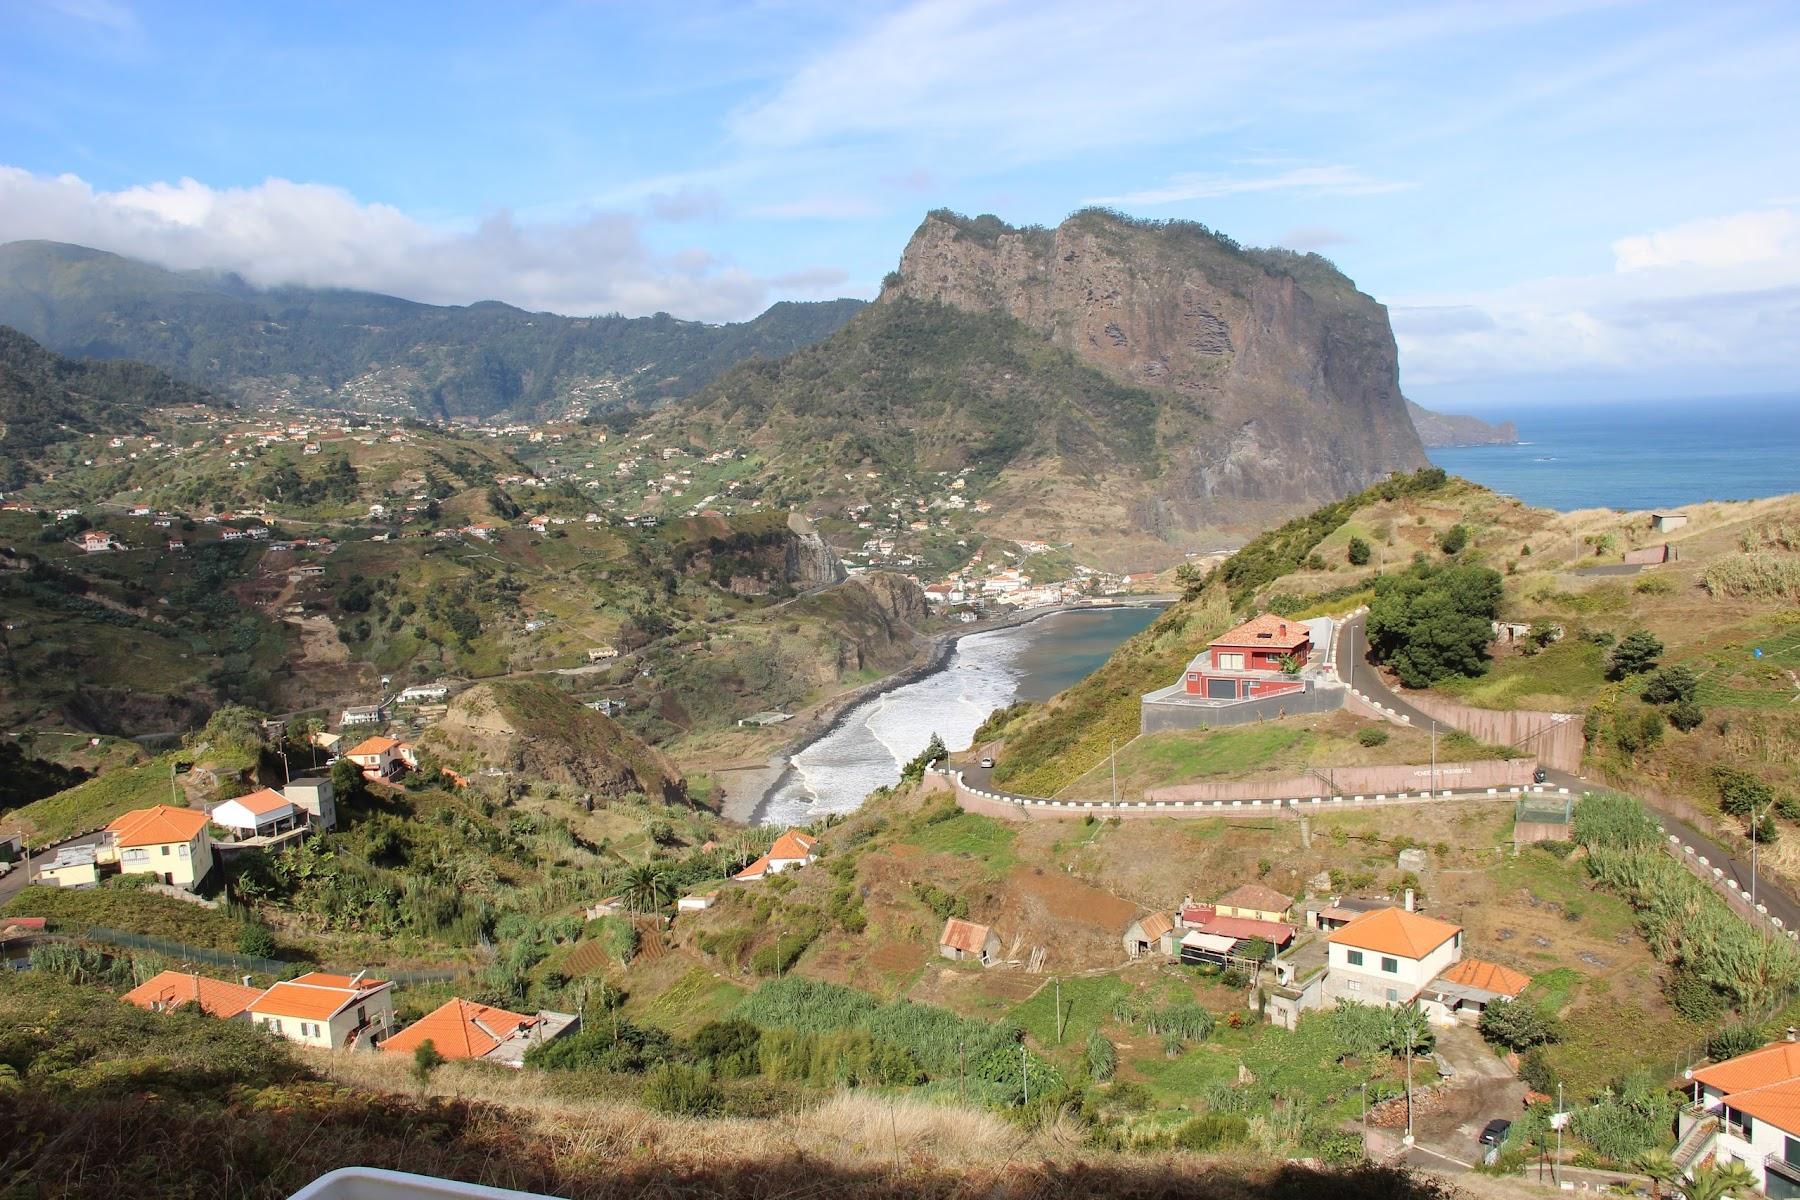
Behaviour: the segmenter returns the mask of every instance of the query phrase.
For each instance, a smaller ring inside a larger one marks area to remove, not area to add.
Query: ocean
[[[1161,613],[1158,607],[1131,607],[1058,613],[1024,624],[960,637],[943,668],[857,704],[828,733],[800,750],[755,819],[765,825],[805,824],[827,813],[854,811],[874,789],[898,783],[902,766],[926,747],[935,732],[953,752],[968,748],[986,716],[1018,699],[1042,700],[1053,696],[1097,669],[1120,643],[1148,626]]]
[[[1708,500],[1744,500],[1800,491],[1800,396],[1668,402],[1595,404],[1487,413],[1483,417],[1516,420],[1520,445],[1429,449],[1429,459],[1445,470],[1536,506],[1565,511],[1602,507],[1635,510],[1676,507]]]

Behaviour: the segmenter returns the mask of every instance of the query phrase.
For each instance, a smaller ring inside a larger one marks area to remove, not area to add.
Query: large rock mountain
[[[753,446],[769,464],[776,497],[824,512],[895,482],[963,470],[992,509],[986,527],[1007,536],[1074,543],[1123,561],[1169,558],[1218,534],[1310,508],[1426,462],[1398,385],[1396,350],[1385,309],[1322,258],[1276,250],[1247,250],[1195,223],[1144,223],[1097,209],[1076,214],[1056,229],[1010,227],[997,219],[932,212],[915,233],[877,303],[831,338],[779,362],[742,366],[661,418],[697,441]]]
[[[0,324],[0,491],[21,486],[39,474],[47,448],[94,432],[131,432],[142,427],[142,414],[150,407],[193,403],[215,405],[223,403],[218,397],[175,379],[163,371],[139,363],[78,361],[50,352],[20,332]]]
[[[1425,447],[1444,447],[1518,444],[1516,424],[1511,420],[1492,423],[1471,415],[1434,412],[1408,400],[1409,413]]]
[[[234,275],[172,270],[85,247],[39,240],[0,244],[0,319],[60,352],[84,357],[138,359],[253,402],[283,400],[410,412],[429,417],[557,416],[596,408],[646,406],[695,391],[730,366],[752,357],[778,357],[832,334],[863,305],[859,300],[777,304],[750,322],[715,326],[668,316],[571,318],[492,302],[440,307],[367,292],[296,287],[255,288]]]

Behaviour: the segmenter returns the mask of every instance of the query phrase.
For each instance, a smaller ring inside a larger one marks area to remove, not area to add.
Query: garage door
[[[1207,698],[1224,699],[1236,699],[1238,681],[1234,679],[1211,678],[1207,680]]]

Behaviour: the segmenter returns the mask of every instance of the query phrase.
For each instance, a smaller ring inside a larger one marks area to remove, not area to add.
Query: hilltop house
[[[195,1004],[207,1015],[226,1020],[245,1018],[253,1002],[263,995],[263,989],[213,979],[196,974],[166,970],[123,995],[122,1000],[149,1011],[169,1012],[189,1003]]]
[[[366,706],[355,706],[344,709],[339,724],[344,727],[379,724],[384,720],[385,714],[383,705],[370,705]]]
[[[213,855],[208,815],[197,810],[158,805],[151,808],[126,812],[106,826],[122,874],[153,874],[161,883],[193,890],[212,869]]]
[[[810,865],[814,859],[813,848],[818,840],[813,836],[797,830],[787,830],[777,837],[766,855],[760,857],[732,878],[741,881],[756,881],[792,868]]]
[[[220,803],[212,810],[211,819],[214,824],[226,828],[239,837],[271,836],[291,830],[305,821],[298,814],[293,803],[281,793],[269,788],[263,788],[247,795]]]
[[[1384,908],[1365,913],[1328,935],[1328,958],[1323,994],[1328,1003],[1341,999],[1387,1006],[1407,1004],[1419,997],[1427,985],[1462,956],[1462,928],[1403,908]]]
[[[427,1041],[446,1059],[478,1060],[515,1068],[522,1067],[525,1054],[530,1048],[580,1030],[579,1015],[544,1011],[530,1017],[498,1008],[454,998],[381,1043],[382,1051],[410,1054]]]
[[[1184,676],[1185,691],[1190,695],[1229,700],[1257,698],[1304,690],[1303,684],[1281,669],[1284,663],[1305,665],[1312,651],[1311,632],[1305,624],[1265,613],[1221,635],[1189,663]]]
[[[952,917],[947,919],[939,940],[939,955],[952,961],[978,960],[984,968],[998,962],[1002,951],[1001,940],[991,927]]]
[[[401,704],[418,703],[430,703],[442,701],[448,697],[449,689],[447,685],[441,683],[412,685],[401,691],[396,698],[396,702]]]
[[[1652,513],[1651,518],[1651,528],[1656,532],[1664,533],[1671,532],[1685,526],[1689,523],[1689,518],[1685,513]]]
[[[395,739],[383,736],[373,736],[359,743],[348,751],[345,756],[360,767],[365,778],[372,780],[386,780],[394,778],[404,770],[404,762],[400,750],[402,743]]]
[[[107,552],[125,548],[109,531],[95,529],[82,532],[76,542],[85,553],[96,553]]]
[[[1737,1161],[1750,1170],[1762,1192],[1769,1197],[1800,1197],[1800,1044],[1793,1029],[1788,1030],[1787,1039],[1689,1073],[1691,1103],[1678,1116],[1678,1144],[1671,1158],[1686,1177],[1692,1178],[1694,1168],[1711,1155],[1720,1165]]]
[[[303,777],[290,781],[283,790],[284,796],[320,830],[328,831],[336,827],[335,801],[333,784],[328,777]]]
[[[312,971],[274,985],[249,1005],[251,1022],[290,1041],[327,1048],[357,1048],[367,1044],[378,1044],[393,1028],[394,1020],[391,982],[367,979],[362,971],[353,977]]]

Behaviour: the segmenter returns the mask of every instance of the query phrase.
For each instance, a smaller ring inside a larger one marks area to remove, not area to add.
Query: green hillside
[[[248,398],[377,406],[434,417],[542,416],[604,404],[651,404],[695,391],[731,364],[756,355],[776,357],[828,335],[852,316],[861,302],[780,303],[750,322],[718,326],[668,316],[570,318],[488,302],[464,306],[434,306],[371,293],[295,287],[256,289],[235,276],[173,271],[80,246],[27,240],[0,246],[0,323],[10,324],[64,353],[99,358],[140,360]]]

